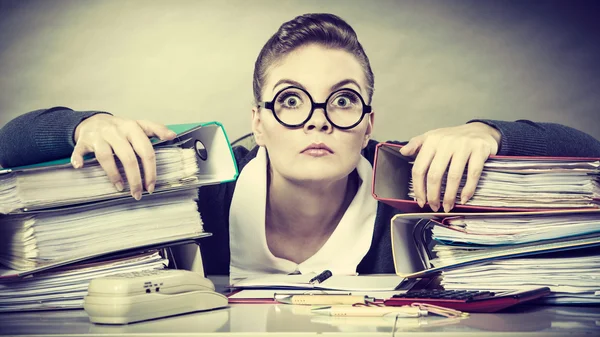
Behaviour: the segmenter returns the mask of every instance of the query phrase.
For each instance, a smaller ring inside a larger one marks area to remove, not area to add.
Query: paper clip
[[[431,313],[450,318],[464,318],[469,316],[469,314],[458,310],[443,307],[430,304],[420,303],[413,303],[409,306],[420,308],[418,309],[424,310]]]

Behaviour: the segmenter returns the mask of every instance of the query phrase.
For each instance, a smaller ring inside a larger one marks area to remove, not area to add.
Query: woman
[[[370,139],[374,125],[374,112],[370,105],[374,87],[374,80],[368,59],[352,28],[339,17],[328,14],[306,14],[283,24],[264,46],[256,61],[253,86],[256,106],[252,108],[252,128],[258,147],[249,151],[240,147],[233,150],[241,172],[238,182],[200,188],[198,206],[206,228],[213,236],[201,242],[207,274],[230,274],[233,278],[262,273],[310,273],[329,269],[336,273],[394,273],[389,227],[391,217],[397,212],[390,207],[377,202],[370,196],[370,179],[376,142]],[[451,210],[462,173],[467,168],[468,180],[459,202],[465,203],[473,194],[485,160],[491,155],[539,155],[600,156],[600,143],[588,135],[562,125],[527,122],[474,121],[465,125],[431,131],[412,139],[402,150],[403,154],[416,157],[413,172],[417,200],[421,206],[427,202],[434,209]],[[154,153],[147,136],[170,139],[174,137],[164,126],[146,121],[133,121],[98,112],[76,112],[61,107],[31,112],[12,121],[0,133],[0,164],[7,166],[23,165],[30,159],[41,161],[71,155],[73,167],[80,168],[84,154],[94,152],[116,189],[123,190],[123,181],[116,168],[113,153],[122,161],[133,197],[140,200],[143,187],[150,193],[154,190],[155,172]],[[444,198],[440,200],[441,179],[447,168],[449,172]],[[144,187],[135,154],[140,157],[143,167]]]

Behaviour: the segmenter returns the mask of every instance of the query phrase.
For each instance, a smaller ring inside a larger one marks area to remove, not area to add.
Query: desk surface
[[[348,318],[313,316],[303,307],[285,305],[257,304],[237,304],[221,310],[195,313],[126,325],[99,325],[90,323],[84,310],[76,310],[30,313],[14,313],[0,314],[0,334],[5,335],[100,335],[104,336],[130,334],[142,335],[151,334],[184,334],[203,335],[242,334],[248,336],[272,333],[279,335],[292,334],[296,336],[322,334],[344,334],[349,333],[355,336],[405,336],[425,334],[435,336],[443,332],[445,336],[483,335],[487,336],[524,335],[579,335],[596,336],[600,335],[600,307],[551,307],[523,306],[518,310],[496,314],[472,314],[469,318],[458,321],[446,321],[441,317],[410,318],[398,319],[397,323],[393,319],[375,318]]]
[[[600,307],[535,306],[523,305],[502,313],[488,314],[471,314],[469,318],[460,320],[450,320],[436,315],[422,318],[403,318],[398,320],[383,318],[346,318],[310,315],[310,307],[276,304],[236,304],[224,309],[206,312],[200,312],[126,325],[101,325],[90,323],[84,310],[72,310],[0,314],[0,335],[71,335],[102,336],[130,334],[143,335],[197,335],[208,336],[234,334],[242,334],[246,336],[261,336],[267,334],[300,336],[322,334],[334,335],[349,334],[353,336],[400,336],[423,335],[435,336],[441,333],[445,336],[521,336],[525,335],[544,336],[552,335],[557,336],[600,336]],[[221,284],[227,279],[213,279],[218,290],[222,290]]]

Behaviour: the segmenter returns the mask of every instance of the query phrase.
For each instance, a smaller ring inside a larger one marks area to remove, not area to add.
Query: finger
[[[156,161],[154,148],[144,132],[138,127],[137,127],[130,130],[127,134],[128,141],[132,144],[133,148],[142,161],[144,176],[145,189],[150,193],[154,192],[156,181]]]
[[[156,136],[162,140],[171,140],[176,137],[176,133],[168,129],[165,125],[158,123],[150,121],[142,120],[138,120],[137,123],[141,128],[147,137],[152,137]]]
[[[424,207],[426,198],[425,180],[432,160],[435,154],[435,147],[431,146],[422,146],[414,162],[412,170],[413,187],[416,199],[420,207]]]
[[[427,173],[427,184],[426,188],[427,200],[433,211],[438,211],[440,204],[440,195],[442,182],[450,161],[453,155],[452,149],[448,146],[441,143],[431,163]]]
[[[124,169],[130,189],[132,195],[136,200],[140,200],[142,195],[142,188],[141,175],[136,155],[129,141],[118,133],[106,139],[119,159]]]
[[[75,146],[71,156],[71,162],[72,166],[76,169],[82,168],[84,164],[84,156],[89,153],[93,152],[94,151],[83,142],[78,142]]]
[[[409,142],[400,149],[400,153],[405,156],[412,156],[419,152],[419,151],[423,144],[425,139],[425,135],[421,135],[419,136],[413,137]]]
[[[472,152],[469,159],[468,166],[467,175],[467,179],[464,187],[461,193],[461,204],[466,204],[467,201],[473,196],[480,178],[485,162],[488,158],[490,154],[489,151],[485,151],[484,149],[477,149]]]
[[[104,140],[100,140],[94,144],[94,149],[96,158],[103,169],[106,173],[111,183],[115,186],[116,190],[120,192],[124,190],[123,181],[117,166],[115,160],[112,147]]]
[[[457,151],[453,154],[446,180],[446,187],[444,193],[443,203],[443,207],[445,212],[449,212],[454,206],[456,201],[457,192],[461,182],[463,174],[470,156],[470,151],[464,150]]]

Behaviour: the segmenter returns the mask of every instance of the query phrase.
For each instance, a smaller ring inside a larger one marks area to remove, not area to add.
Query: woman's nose
[[[332,126],[327,119],[325,115],[325,110],[322,108],[316,108],[313,112],[311,118],[305,123],[304,129],[307,131],[315,129],[319,131],[328,131],[332,129]]]

